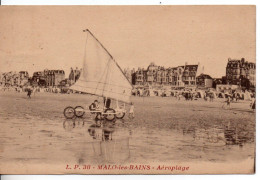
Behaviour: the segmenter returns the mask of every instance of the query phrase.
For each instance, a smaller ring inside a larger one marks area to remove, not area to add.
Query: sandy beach
[[[128,164],[162,163],[193,163],[197,162],[206,163],[238,163],[249,159],[253,161],[255,150],[255,113],[249,107],[250,101],[242,101],[231,103],[231,109],[222,109],[224,99],[218,99],[213,102],[206,102],[201,99],[194,101],[177,100],[173,97],[132,97],[135,107],[135,117],[132,121],[127,114],[123,120],[117,120],[115,124],[108,125],[106,130],[96,127],[93,115],[86,113],[82,119],[66,120],[63,114],[64,107],[80,105],[87,108],[96,98],[95,96],[76,94],[65,94],[39,93],[33,94],[31,99],[27,98],[25,93],[5,92],[0,92],[0,128],[0,162],[3,172],[21,172],[21,168],[31,170],[43,164],[46,168],[34,172],[64,173],[66,165],[101,164],[112,163]],[[112,134],[112,140],[105,142],[100,141],[103,132],[108,132]],[[55,165],[56,170],[47,168]],[[93,131],[97,138],[92,137]],[[15,166],[8,166],[15,163]]]

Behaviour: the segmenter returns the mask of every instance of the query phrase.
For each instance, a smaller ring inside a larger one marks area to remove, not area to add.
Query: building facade
[[[44,86],[48,85],[46,83],[47,74],[47,70],[43,70],[45,71],[40,71],[34,72],[31,80],[32,81],[31,84],[34,85]]]
[[[155,86],[159,86],[163,85],[163,86],[184,87],[195,87],[196,85],[196,77],[200,74],[202,73],[202,69],[199,63],[196,65],[188,65],[187,63],[183,66],[165,68],[165,67],[154,65],[156,64],[152,63],[147,67],[147,69],[142,68],[138,68],[136,72],[135,73],[135,84],[137,85],[141,85],[146,86],[144,85]]]
[[[147,71],[143,69],[145,68],[138,68],[135,74],[136,75],[135,84],[136,85],[146,85],[147,83],[147,79],[146,81],[147,77]]]
[[[153,63],[152,63],[148,66],[147,71],[147,75],[146,73],[147,79],[147,81],[148,85],[152,85],[156,83],[157,81],[157,74],[158,66],[157,66]]]
[[[198,76],[197,72],[198,70],[199,65],[185,65],[183,74],[183,78],[184,86],[196,86],[196,76]]]
[[[65,79],[65,74],[64,70],[51,70],[45,69],[44,71],[40,71],[36,72],[33,73],[32,80],[31,84],[37,84],[38,86],[51,87],[59,86],[60,82]]]
[[[256,85],[256,64],[251,62],[245,61],[244,57],[240,60],[233,59],[229,58],[228,61],[226,68],[226,78],[227,84],[236,85],[244,87],[248,89],[252,87],[253,89]]]
[[[47,70],[46,73],[46,85],[49,86],[54,87],[59,86],[61,81],[65,79],[65,74],[64,70]]]
[[[213,84],[213,80],[212,77],[206,74],[200,74],[200,75],[196,77],[196,83],[198,88],[212,88]]]
[[[20,71],[19,74],[19,86],[23,86],[27,84],[29,81],[29,75],[27,71]]]

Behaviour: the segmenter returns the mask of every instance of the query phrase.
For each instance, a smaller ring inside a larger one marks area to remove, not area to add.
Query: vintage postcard
[[[2,6],[0,12],[0,174],[253,174],[255,170],[255,133],[256,115],[255,111],[256,65],[256,6]]]

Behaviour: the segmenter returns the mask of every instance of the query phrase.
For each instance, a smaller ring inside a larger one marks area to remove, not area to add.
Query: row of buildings
[[[19,71],[21,72],[9,71],[11,72],[0,73],[0,84],[4,86],[23,86],[27,84],[30,78],[29,79],[29,75],[27,71]]]
[[[216,85],[221,84],[235,85],[246,88],[246,89],[255,88],[256,82],[256,67],[255,63],[249,62],[244,59],[238,60],[229,58],[227,63],[226,70],[226,76],[219,78],[212,78],[210,75],[204,74],[204,67],[200,63],[191,65],[187,64],[181,66],[175,67],[170,67],[166,68],[161,66],[158,66],[152,63],[146,68],[138,68],[137,70],[133,69],[132,70],[128,69],[124,70],[126,76],[133,85],[140,86],[168,86],[180,88],[187,87],[194,88],[192,87],[207,88],[216,88]]]
[[[200,63],[191,65],[187,63],[181,66],[174,67],[170,67],[166,68],[162,66],[158,66],[153,63],[150,64],[146,69],[142,68],[134,69],[125,69],[124,72],[126,76],[133,85],[138,86],[150,86],[154,87],[159,86],[169,86],[179,88],[187,87],[194,88],[216,88],[216,85],[222,84],[227,85],[235,85],[239,87],[243,87],[247,89],[254,89],[256,84],[256,67],[255,63],[249,62],[243,58],[239,60],[229,58],[227,62],[226,71],[226,76],[219,78],[214,78],[204,73],[204,67]],[[19,73],[13,72],[9,72],[0,74],[0,84],[7,86],[23,86],[27,84],[35,86],[50,87],[65,86],[69,86],[75,83],[79,79],[82,69],[75,69],[71,68],[68,78],[65,78],[65,74],[64,70],[50,70],[46,69],[42,71],[34,72],[32,77],[29,77],[28,72],[24,71],[20,71]]]
[[[29,75],[27,71],[13,72],[13,71],[5,73],[1,73],[0,76],[0,84],[7,87],[9,86],[13,86],[22,87],[28,85],[46,87],[47,87],[69,86],[75,83],[79,78],[80,74],[82,70],[77,68],[75,69],[71,68],[71,70],[68,78],[65,78],[65,71],[63,70],[52,70],[44,69],[46,70],[34,72],[32,77],[29,77]]]
[[[126,70],[125,69],[126,76],[127,74],[128,79],[130,79],[133,85],[147,85],[154,86],[167,85],[179,87],[190,86],[195,86],[196,84],[196,77],[201,74],[203,73],[203,68],[199,63],[195,65],[188,65],[186,62],[184,66],[182,66],[165,68],[165,67],[154,65],[156,64],[152,63],[147,67],[147,69],[142,68],[138,68],[135,72],[135,69],[131,70],[132,71]]]

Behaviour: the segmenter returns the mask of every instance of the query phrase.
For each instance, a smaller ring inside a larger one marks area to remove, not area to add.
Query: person
[[[240,99],[238,92],[236,95],[236,102],[239,101],[239,97]]]
[[[178,100],[181,100],[182,94],[180,92],[178,95]]]
[[[204,100],[207,101],[207,97],[205,93],[204,96]]]
[[[227,107],[229,107],[230,109],[231,98],[232,97],[228,96],[227,101]]]
[[[210,102],[213,102],[214,98],[214,96],[212,92],[210,95]]]
[[[96,100],[89,106],[89,110],[92,111],[97,111],[95,110],[99,109],[99,107],[98,100]],[[94,112],[91,112],[91,114],[94,114]]]
[[[29,87],[27,90],[27,94],[28,98],[31,98],[31,95],[32,91]]]
[[[178,101],[178,92],[177,92],[173,94],[175,95],[175,96]]]
[[[95,111],[99,110],[99,104],[98,100],[96,100],[89,106],[89,110],[91,111]],[[100,120],[101,118],[101,113],[99,112],[91,112],[91,114],[95,114],[96,113],[95,121],[96,120]]]
[[[95,100],[89,107],[90,111],[97,111],[95,110],[99,109],[99,104],[98,100]]]
[[[131,101],[129,113],[129,118],[132,119],[134,118],[134,105]]]
[[[141,88],[139,91],[139,96],[143,96],[143,90]]]
[[[105,106],[108,110],[110,108],[111,100],[110,98],[105,98],[104,96],[104,108]]]
[[[256,104],[256,100],[254,98],[254,102],[253,102],[251,107],[254,111],[256,107],[255,108]]]
[[[150,96],[150,90],[148,88],[147,92],[147,96]]]

